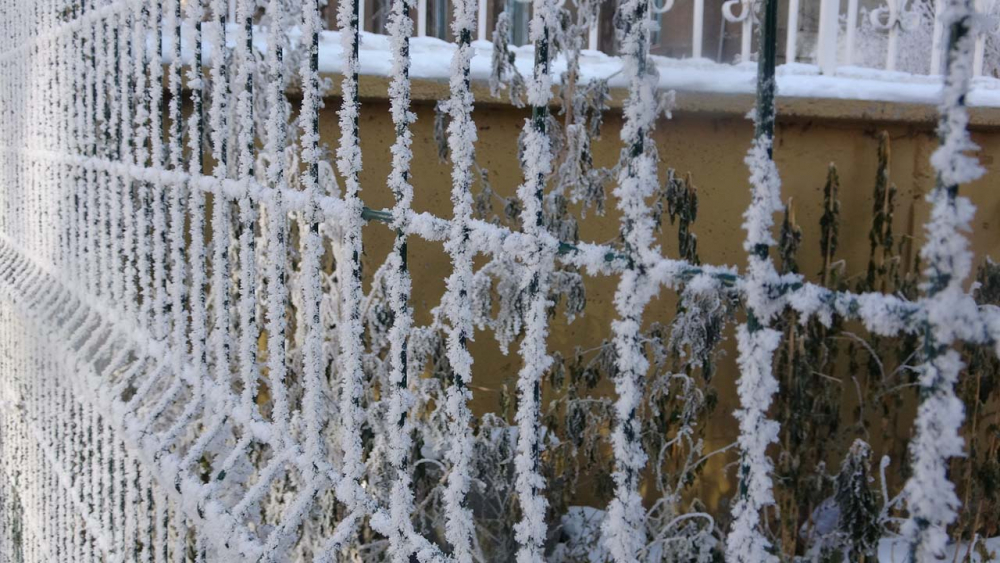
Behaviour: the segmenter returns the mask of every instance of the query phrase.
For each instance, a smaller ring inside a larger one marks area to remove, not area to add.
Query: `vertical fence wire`
[[[391,39],[393,63],[389,90],[390,110],[395,128],[395,140],[391,149],[392,165],[387,182],[394,195],[391,227],[396,233],[388,260],[389,273],[387,292],[392,319],[389,331],[390,397],[387,415],[389,423],[389,461],[395,474],[389,504],[390,531],[390,555],[395,563],[407,561],[416,550],[412,539],[416,534],[410,517],[415,507],[411,476],[412,424],[410,412],[415,400],[409,389],[408,336],[413,324],[412,312],[409,303],[412,286],[408,265],[408,234],[413,188],[410,182],[413,137],[410,127],[417,117],[412,109],[409,71],[411,63],[410,52],[410,38],[414,32],[411,14],[414,5],[412,0],[393,0],[387,27]]]
[[[541,381],[553,361],[547,352],[550,275],[554,265],[554,248],[543,243],[544,223],[543,203],[546,180],[552,173],[552,144],[549,134],[549,107],[552,97],[551,57],[555,47],[552,43],[556,31],[558,12],[552,0],[534,0],[529,39],[534,43],[535,60],[531,78],[527,88],[528,103],[531,107],[531,118],[525,121],[523,136],[523,182],[518,189],[518,196],[522,204],[523,231],[539,242],[522,258],[525,268],[521,284],[526,287],[527,310],[524,321],[525,328],[519,351],[523,364],[517,376],[518,407],[515,417],[518,428],[515,461],[515,485],[522,517],[514,529],[519,546],[517,557],[520,563],[542,562],[547,531],[545,519],[548,503],[544,495],[545,480],[540,473],[542,442],[540,414],[541,402]]]
[[[901,529],[910,544],[910,556],[917,561],[930,561],[944,557],[949,540],[948,527],[957,519],[960,502],[953,483],[948,476],[950,459],[964,455],[964,444],[960,433],[964,419],[964,406],[955,389],[964,363],[954,344],[971,336],[966,331],[976,329],[977,305],[963,285],[972,270],[973,257],[965,233],[969,231],[975,208],[968,199],[959,195],[959,186],[980,178],[985,172],[976,159],[966,153],[977,149],[967,130],[969,119],[965,101],[973,74],[975,12],[972,0],[946,0],[939,10],[944,27],[944,84],[939,123],[940,146],[930,158],[937,175],[936,186],[927,197],[932,209],[925,230],[927,241],[920,251],[925,264],[923,289],[928,313],[928,322],[921,337],[923,365],[919,368],[920,402],[914,424],[914,437],[910,444],[913,471],[904,487],[910,516]]]
[[[452,372],[446,395],[446,411],[454,430],[446,457],[452,467],[444,495],[447,540],[457,563],[472,562],[473,539],[472,512],[468,504],[472,450],[473,444],[469,403],[473,359],[468,350],[468,342],[473,336],[473,321],[470,303],[473,276],[472,249],[470,243],[470,222],[472,214],[472,169],[477,132],[472,116],[473,100],[470,77],[472,52],[471,46],[476,4],[473,0],[456,0],[453,4],[452,32],[459,42],[451,62],[450,96],[445,105],[450,118],[447,141],[452,164],[452,180],[451,198],[453,213],[445,248],[451,259],[452,269],[443,301],[450,330],[447,345],[447,356]]]

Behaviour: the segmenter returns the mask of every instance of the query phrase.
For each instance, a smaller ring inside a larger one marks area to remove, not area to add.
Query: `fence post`
[[[820,71],[824,74],[832,75],[836,72],[839,25],[839,11],[840,0],[821,0],[818,42],[818,53],[817,60]]]
[[[789,0],[788,18],[786,44],[785,63],[795,63],[797,56],[797,38],[799,22],[799,0]]]

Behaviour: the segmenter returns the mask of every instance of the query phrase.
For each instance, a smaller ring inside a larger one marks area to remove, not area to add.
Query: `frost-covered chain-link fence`
[[[615,562],[636,561],[647,542],[640,482],[648,458],[639,439],[639,405],[648,364],[639,335],[645,307],[662,288],[740,293],[748,315],[739,329],[740,485],[726,547],[726,560],[753,563],[774,559],[761,525],[761,510],[773,502],[767,449],[778,434],[766,411],[777,388],[770,361],[781,335],[769,325],[786,307],[828,323],[833,316],[860,320],[875,334],[918,333],[923,343],[922,389],[906,495],[910,518],[902,528],[920,562],[940,554],[959,503],[945,470],[948,459],[961,454],[962,407],[953,390],[962,364],[952,345],[961,341],[997,347],[1000,315],[977,307],[963,287],[972,263],[965,236],[974,209],[956,188],[983,173],[971,157],[963,100],[972,72],[972,0],[949,0],[940,148],[932,158],[939,175],[922,255],[927,266],[924,297],[913,303],[888,295],[837,293],[776,272],[769,257],[773,214],[780,208],[780,180],[772,159],[776,1],[763,3],[756,135],[747,157],[753,200],[745,215],[747,271],[698,266],[664,257],[655,243],[649,198],[659,181],[651,132],[661,109],[649,53],[648,2],[621,0],[617,33],[629,87],[615,196],[621,216],[621,245],[567,244],[550,233],[543,218],[543,194],[554,171],[548,116],[556,48],[575,48],[553,41],[558,16],[556,0],[534,0],[531,33],[537,61],[525,87],[532,113],[522,135],[524,182],[518,191],[524,226],[518,231],[473,219],[474,127],[469,73],[476,1],[455,0],[452,27],[458,40],[447,106],[454,212],[449,220],[411,211],[409,63],[410,0],[394,0],[388,29],[394,56],[389,93],[396,135],[388,184],[397,199],[391,211],[370,210],[361,202],[356,0],[340,2],[339,21],[345,56],[336,165],[342,193],[320,148],[317,3],[240,0],[231,22],[226,0],[4,0],[0,28],[0,290],[0,558],[13,561],[339,560],[377,549],[392,561],[489,561],[478,545],[469,498],[474,447],[470,406],[475,368],[467,343],[482,314],[472,296],[483,289],[472,258],[502,259],[524,292],[517,328],[522,366],[518,375],[515,454],[518,562],[543,561],[546,529],[539,386],[551,360],[547,351],[549,289],[558,263],[620,280],[615,300],[614,496],[601,531],[606,551]],[[441,521],[414,521],[412,422],[431,331],[439,329],[450,376],[441,395],[443,459],[423,460],[442,466]],[[454,266],[433,328],[413,326],[407,265],[407,237],[443,242]],[[362,225],[384,221],[397,234],[385,275],[385,356],[378,362],[365,354],[372,316],[361,284]],[[301,94],[292,105],[285,93],[292,83]]]

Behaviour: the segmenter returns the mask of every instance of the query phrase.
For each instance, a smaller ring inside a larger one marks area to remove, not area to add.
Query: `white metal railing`
[[[803,10],[811,7],[812,3],[799,0],[781,0],[786,6],[784,63],[807,62],[816,64],[823,74],[836,74],[838,67],[859,65],[858,40],[861,27],[885,35],[884,60],[878,67],[892,71],[898,68],[900,37],[915,31],[920,22],[915,12],[920,0],[880,0],[881,5],[864,7],[859,0],[819,0],[818,16],[814,21],[802,17]],[[756,14],[760,0],[726,0],[719,5],[710,2],[708,8],[721,10],[712,18],[706,18],[706,0],[681,0],[690,3],[691,24],[690,58],[705,57],[704,40],[713,35],[707,27],[720,19],[734,29],[723,33],[724,39],[739,38],[738,61],[752,60],[754,30],[759,21]],[[668,16],[678,4],[675,0],[651,0],[649,14],[662,19],[664,27],[679,29],[684,23],[679,16]],[[475,40],[489,41],[493,32],[488,27],[496,0],[478,0]],[[980,30],[975,50],[974,75],[983,75],[986,62],[987,35],[1000,33],[1000,26],[995,22]],[[931,48],[927,54],[929,74],[941,74],[941,29],[939,9],[936,14]],[[417,0],[415,36],[428,37],[428,4],[435,0]],[[592,26],[587,36],[587,49],[609,51],[613,38],[602,36],[599,26]],[[976,9],[983,14],[995,13],[999,0],[975,0]],[[803,39],[815,37],[815,45],[808,55],[802,57]],[[369,19],[362,18],[364,31],[375,33],[384,33]],[[527,19],[511,22],[511,27],[523,26],[524,30],[515,30],[518,36],[527,37]],[[608,6],[603,6],[596,21],[612,16]],[[361,0],[360,12],[365,13],[365,1],[383,4],[388,0]],[[508,0],[525,4],[525,10],[530,10],[530,0]],[[445,29],[438,29],[436,35],[443,39],[446,35]]]
[[[982,14],[989,14],[993,15],[993,21],[987,20],[977,39],[975,46],[973,68],[974,76],[983,76],[985,65],[986,42],[988,36],[1000,37],[1000,18],[996,14],[998,8],[1000,8],[1000,1],[996,0],[976,0],[976,10]]]
[[[741,23],[741,37],[740,60],[745,61],[750,60],[754,18],[753,13],[753,0],[729,0],[722,5],[724,19],[732,23]],[[732,12],[737,4],[741,10],[737,13]]]

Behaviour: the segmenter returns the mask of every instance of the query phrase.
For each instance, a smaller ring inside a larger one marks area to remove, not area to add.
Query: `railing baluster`
[[[422,37],[426,36],[427,26],[427,0],[418,0],[417,9],[417,36]]]
[[[489,39],[487,28],[487,14],[488,0],[478,0],[477,21],[477,40],[482,41],[488,41]]]
[[[753,0],[729,0],[722,5],[723,18],[728,22],[741,24],[741,41],[740,62],[745,63],[751,61],[752,34],[754,15],[753,14]],[[740,10],[739,14],[734,14],[733,10],[736,5],[740,5]]]
[[[984,72],[986,40],[989,35],[988,29],[983,29],[978,32],[974,50],[973,71],[974,77],[982,76]],[[991,8],[995,3],[987,0],[975,0],[975,8],[980,17],[986,16],[991,11],[987,8]],[[1000,34],[1000,29],[996,31]]]
[[[832,75],[836,72],[839,25],[839,0],[821,0],[818,41],[818,53],[817,60],[820,70],[823,74]]]
[[[797,56],[797,42],[799,22],[800,0],[789,0],[788,9],[788,17],[785,60],[786,64],[796,62]]]
[[[151,325],[155,338],[165,338],[168,333],[168,318],[167,257],[166,189],[161,183],[149,183],[149,197],[152,202],[152,248],[153,294],[151,317]],[[163,143],[163,71],[162,67],[163,53],[163,0],[154,0],[150,14],[153,33],[156,39],[148,61],[149,80],[148,85],[151,148],[150,161],[153,168],[164,167],[165,153]]]
[[[598,50],[599,44],[599,36],[600,8],[598,7],[596,11],[595,17],[588,32],[588,50]],[[701,3],[705,0],[695,0],[697,5]]]
[[[945,31],[943,25],[943,13],[946,0],[935,0],[935,14],[932,39],[932,44],[931,59],[929,73],[931,75],[936,75],[941,74],[942,46]]]
[[[844,64],[850,66],[854,64],[855,49],[858,21],[858,0],[848,0],[848,8],[846,24],[846,51]]]
[[[744,19],[742,23],[741,36],[741,57],[740,62],[745,63],[751,61],[753,30],[753,18],[752,14],[748,14]],[[750,10],[749,6],[746,10]]]
[[[886,0],[889,7],[889,19],[888,36],[886,60],[886,70],[893,71],[896,67],[898,47],[900,12],[899,0]]]
[[[191,355],[200,380],[208,377],[207,339],[209,328],[206,309],[206,270],[205,226],[206,220],[205,193],[197,188],[189,191],[190,203],[189,222],[191,291],[190,295],[191,335]],[[191,173],[200,175],[205,173],[204,158],[204,104],[206,88],[203,72],[203,23],[206,13],[204,0],[187,0],[185,16],[191,24],[194,33],[192,38],[193,64],[188,66],[188,82],[190,86],[192,111],[188,119],[188,147],[190,151],[188,168]]]
[[[871,11],[869,17],[873,29],[887,32],[887,43],[885,69],[893,72],[897,67],[899,37],[901,32],[911,31],[915,23],[913,19],[905,17],[904,9],[906,5],[906,0],[885,0],[886,5]]]
[[[693,9],[692,44],[692,58],[702,58],[704,17],[704,0],[694,0]],[[799,0],[790,0],[796,2]]]

